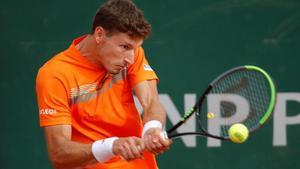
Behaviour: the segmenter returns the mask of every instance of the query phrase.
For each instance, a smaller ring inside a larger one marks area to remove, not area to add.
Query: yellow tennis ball
[[[214,113],[210,112],[207,113],[207,118],[210,119],[215,117]]]
[[[229,138],[235,143],[242,143],[246,141],[248,137],[249,133],[249,132],[248,128],[244,125],[240,123],[235,123],[237,124],[233,124],[229,129]]]

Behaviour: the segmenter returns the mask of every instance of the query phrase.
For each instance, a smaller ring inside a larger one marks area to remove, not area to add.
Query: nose
[[[134,50],[131,50],[127,52],[125,56],[124,60],[126,64],[133,64],[134,60]]]

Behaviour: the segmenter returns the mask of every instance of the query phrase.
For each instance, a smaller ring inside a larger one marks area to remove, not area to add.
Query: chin
[[[120,73],[120,70],[112,70],[108,71],[110,74],[115,75]]]

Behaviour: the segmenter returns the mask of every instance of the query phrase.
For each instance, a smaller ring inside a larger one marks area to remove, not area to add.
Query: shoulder
[[[69,88],[70,88],[69,84],[70,78],[70,74],[66,72],[64,66],[59,59],[60,58],[62,54],[60,52],[59,54],[55,56],[49,60],[43,65],[40,67],[37,73],[36,78],[36,91],[38,95],[45,95],[47,96],[60,94],[64,95],[65,93],[66,98],[69,94]]]
[[[60,79],[66,75],[68,71],[66,62],[64,61],[66,57],[64,53],[65,52],[61,52],[54,56],[40,67],[37,74],[37,80],[39,80],[46,81],[46,80],[55,78]]]
[[[144,57],[145,53],[144,55],[144,50],[142,46],[139,46],[135,51],[135,55],[134,53],[135,57]]]
[[[142,63],[145,58],[145,55],[143,47],[141,47],[141,46],[137,48],[134,52],[134,64],[132,65],[136,65]]]

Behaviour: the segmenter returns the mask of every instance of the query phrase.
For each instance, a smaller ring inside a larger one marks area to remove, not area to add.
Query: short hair
[[[132,37],[136,37],[145,39],[150,35],[151,31],[151,27],[150,23],[146,20],[142,11],[130,0],[109,0],[101,6],[98,10],[94,18],[92,27],[91,34],[93,34],[97,26],[101,26],[110,33],[114,33],[118,32],[125,33]]]

